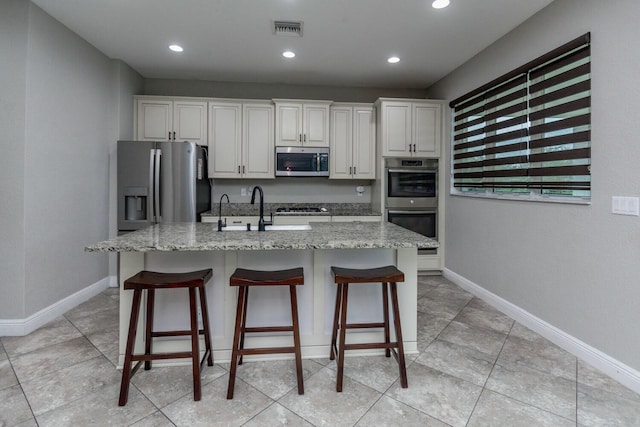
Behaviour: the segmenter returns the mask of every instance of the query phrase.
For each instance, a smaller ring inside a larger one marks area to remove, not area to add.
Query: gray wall
[[[10,36],[8,56],[2,63],[2,113],[7,109],[12,115],[7,127],[10,137],[2,144],[8,148],[8,167],[2,167],[3,197],[1,223],[3,267],[0,271],[0,319],[24,319],[103,279],[107,274],[108,256],[84,253],[85,245],[108,238],[109,214],[109,159],[110,149],[121,132],[131,134],[131,126],[120,129],[120,114],[132,116],[131,95],[141,89],[141,84],[133,90],[135,78],[121,84],[121,73],[114,71],[114,62],[27,0],[0,2],[0,20],[3,35],[7,28]],[[118,100],[124,97],[128,99],[122,108]],[[4,186],[11,183],[6,192]],[[2,114],[2,120],[9,120]]]
[[[276,84],[242,83],[168,79],[145,79],[144,94],[149,95],[209,97],[259,99],[265,99],[280,98],[330,100],[338,102],[374,102],[377,98],[384,97],[425,98],[426,93],[425,89],[397,89],[312,86]]]
[[[0,318],[11,318],[20,317],[24,311],[24,279],[25,275],[24,240],[24,203],[25,109],[28,3],[20,0],[7,0],[0,3],[0,70],[0,126],[3,136],[0,146],[2,150],[0,157],[0,250],[0,289],[2,293],[0,300]]]
[[[640,217],[611,215],[611,196],[640,196],[640,168],[636,165],[640,155],[639,133],[640,87],[637,80],[640,73],[640,2],[633,0],[606,2],[591,0],[556,0],[546,8],[429,89],[429,96],[451,100],[548,51],[589,31],[592,36],[592,200],[591,206],[477,199],[446,195],[446,268],[516,305],[556,327],[635,369],[640,371],[640,343],[637,330],[640,319]],[[450,165],[450,149],[446,149],[447,158],[443,165]]]

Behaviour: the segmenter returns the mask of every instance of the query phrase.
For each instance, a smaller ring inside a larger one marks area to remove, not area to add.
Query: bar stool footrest
[[[381,322],[379,323],[362,323],[346,324],[342,326],[346,329],[359,329],[378,328],[382,328],[386,325],[385,324]]]
[[[359,343],[345,344],[344,347],[345,350],[351,350],[374,349],[393,349],[397,347],[397,343],[394,342],[390,343]]]
[[[242,329],[243,331],[248,333],[265,332],[291,332],[293,331],[293,327],[289,326],[276,326],[272,327],[246,327]]]
[[[296,350],[295,347],[264,347],[260,348],[243,349],[238,351],[238,354],[242,356],[247,355],[265,354],[278,353],[295,353]]]

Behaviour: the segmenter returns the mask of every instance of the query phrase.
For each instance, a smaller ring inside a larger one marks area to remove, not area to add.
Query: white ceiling
[[[392,88],[426,88],[549,4],[553,0],[452,0],[448,8],[437,10],[431,7],[431,0],[31,0],[37,5],[111,58],[121,59],[147,78],[171,78],[221,81]],[[275,36],[272,32],[272,20],[303,20],[303,37]],[[182,44],[186,50],[180,54],[169,52],[168,44]],[[294,60],[286,60],[280,54],[288,49],[298,53]],[[385,59],[393,55],[401,57],[400,64],[388,64]]]

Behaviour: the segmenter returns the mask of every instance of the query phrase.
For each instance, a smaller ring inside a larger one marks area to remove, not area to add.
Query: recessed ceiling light
[[[184,50],[182,46],[175,44],[173,44],[169,46],[169,49],[174,52],[183,52],[183,50]]]
[[[286,58],[294,58],[296,56],[294,52],[290,51],[286,51],[281,54]]]
[[[387,59],[388,62],[394,64],[399,62],[400,60],[400,58],[396,56],[392,56]]]
[[[436,9],[439,9],[447,7],[450,3],[450,1],[448,0],[436,0],[432,2],[432,7]]]

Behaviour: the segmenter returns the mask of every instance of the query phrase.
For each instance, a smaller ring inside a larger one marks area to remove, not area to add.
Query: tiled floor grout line
[[[482,389],[471,411],[468,419],[466,425],[467,427],[471,420],[476,409],[479,401],[483,394],[486,390],[491,391],[491,390],[486,388],[486,384],[487,384],[492,373],[503,350],[515,322],[513,321],[508,333],[506,335],[499,352],[498,352],[490,370],[482,386]],[[470,300],[465,307],[472,301]]]

